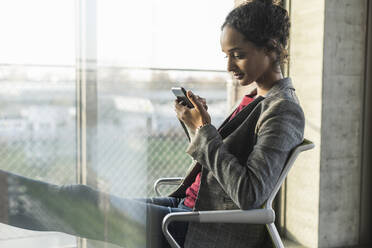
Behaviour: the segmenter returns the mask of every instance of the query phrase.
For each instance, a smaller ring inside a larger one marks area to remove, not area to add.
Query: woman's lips
[[[244,75],[243,73],[233,73],[233,76],[238,80],[239,80],[243,79]]]

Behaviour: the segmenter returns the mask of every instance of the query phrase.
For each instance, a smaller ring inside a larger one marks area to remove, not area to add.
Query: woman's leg
[[[182,199],[178,198],[170,197],[157,197],[153,198],[135,199],[147,203],[148,209],[147,218],[147,239],[148,243],[147,247],[170,247],[162,232],[162,221],[166,214],[173,212],[180,212],[191,211],[193,210],[184,205]],[[169,226],[169,231],[181,247],[184,243],[187,230],[188,226],[188,222],[172,222]],[[151,243],[151,245],[148,244]]]
[[[58,186],[22,177],[9,173],[0,170],[0,179],[3,185],[6,180],[8,190],[7,199],[1,196],[0,206],[7,205],[7,216],[3,216],[0,222],[27,229],[43,231],[56,231],[68,233],[74,235],[113,243],[127,247],[164,247],[165,241],[161,231],[162,220],[167,213],[171,212],[188,211],[176,207],[177,200],[170,204],[161,205],[149,202],[152,200],[130,200],[103,193],[83,185]],[[186,227],[180,227],[176,226],[174,232]]]

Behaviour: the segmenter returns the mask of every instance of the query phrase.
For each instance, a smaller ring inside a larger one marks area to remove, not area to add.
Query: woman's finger
[[[201,98],[201,103],[202,101],[203,107],[206,109],[204,110],[208,110],[208,105],[207,107],[206,99],[205,98]]]
[[[191,91],[187,91],[187,96],[196,109],[198,109],[200,113],[205,112],[206,112],[206,111],[202,103],[196,99],[196,97]]]
[[[182,101],[176,100],[174,102],[175,109],[183,109],[181,108],[185,107],[182,103]]]
[[[177,100],[175,100],[174,103],[175,111],[178,118],[178,119],[182,120],[184,115],[185,115],[185,113],[188,109],[187,107],[182,104],[182,103]]]
[[[206,111],[207,109],[208,111],[208,105],[207,107],[206,99],[201,97],[197,95],[195,95],[196,99],[202,103],[202,104]]]
[[[196,99],[199,101],[201,101],[205,106],[206,102],[206,99],[197,95],[195,95]]]

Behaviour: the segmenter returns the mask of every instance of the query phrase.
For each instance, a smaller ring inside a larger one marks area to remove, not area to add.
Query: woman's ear
[[[271,62],[274,64],[278,61],[278,56],[279,56],[277,52],[278,50],[279,43],[274,39],[269,39],[264,47],[264,51],[268,57],[269,57]]]
[[[276,52],[274,51],[278,49],[278,43],[275,39],[271,39],[267,41],[265,46],[264,47],[265,51],[267,54],[268,55],[272,54],[272,52]]]

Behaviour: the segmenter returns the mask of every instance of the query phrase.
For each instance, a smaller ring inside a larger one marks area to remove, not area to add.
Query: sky
[[[95,35],[86,41],[94,48],[98,64],[119,66],[144,67],[207,69],[225,70],[225,61],[219,43],[220,27],[229,10],[233,7],[233,0],[190,0],[186,1],[176,0],[97,0],[94,21],[88,25]],[[1,32],[0,47],[0,64],[35,64],[58,65],[74,65],[76,58],[76,44],[81,41],[77,26],[77,0],[0,0],[0,28]],[[91,4],[96,1],[88,0]]]

